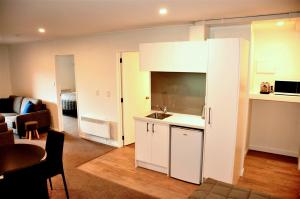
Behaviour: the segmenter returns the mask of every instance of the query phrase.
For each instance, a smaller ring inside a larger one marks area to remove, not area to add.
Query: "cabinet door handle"
[[[147,123],[147,132],[149,132],[149,127],[148,129],[149,123]]]
[[[152,124],[152,133],[154,133],[154,124]]]
[[[212,110],[210,106],[209,109],[209,120],[208,122],[211,126],[211,110]]]

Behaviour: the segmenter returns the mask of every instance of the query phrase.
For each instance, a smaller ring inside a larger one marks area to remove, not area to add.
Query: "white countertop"
[[[276,101],[287,102],[300,103],[300,96],[296,96],[280,95],[276,95],[272,93],[270,94],[251,93],[250,94],[249,98],[253,100],[259,100]]]
[[[138,120],[149,121],[157,123],[162,123],[172,125],[174,125],[186,127],[200,129],[205,129],[205,119],[204,119],[200,116],[185,114],[181,114],[177,113],[167,112],[167,114],[169,114],[173,115],[162,120],[160,119],[149,118],[147,117],[146,116],[154,112],[159,112],[157,111],[153,111],[141,116],[135,116],[134,119]]]

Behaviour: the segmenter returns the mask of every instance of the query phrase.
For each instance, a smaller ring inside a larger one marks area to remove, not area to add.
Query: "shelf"
[[[296,103],[300,103],[300,96],[293,96],[283,95],[267,94],[261,94],[254,93],[250,94],[249,98],[253,100],[261,100],[272,101],[287,102]]]

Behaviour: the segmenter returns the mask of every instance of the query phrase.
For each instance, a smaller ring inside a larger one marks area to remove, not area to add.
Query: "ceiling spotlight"
[[[45,33],[47,31],[43,28],[38,28],[38,32],[41,33]]]
[[[286,23],[283,21],[279,21],[275,23],[277,24],[275,25],[280,26],[282,26]]]
[[[162,15],[166,15],[168,12],[169,11],[165,8],[160,8],[159,10],[159,14]]]

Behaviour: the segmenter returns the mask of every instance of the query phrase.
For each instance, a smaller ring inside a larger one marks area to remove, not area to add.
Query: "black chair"
[[[64,133],[51,130],[48,133],[46,143],[46,149],[47,155],[46,159],[44,163],[45,168],[45,172],[49,180],[50,186],[52,191],[53,190],[51,178],[59,174],[63,175],[62,176],[63,181],[67,199],[69,199],[69,195],[67,187],[67,185],[64,173],[63,162],[63,153],[64,137]]]
[[[13,199],[26,198],[30,198],[49,199],[48,191],[47,186],[47,177],[44,172],[43,168],[43,164],[42,162],[36,165],[15,171],[4,175],[4,179],[1,180],[0,184],[0,188],[1,198],[5,199],[6,198]]]

